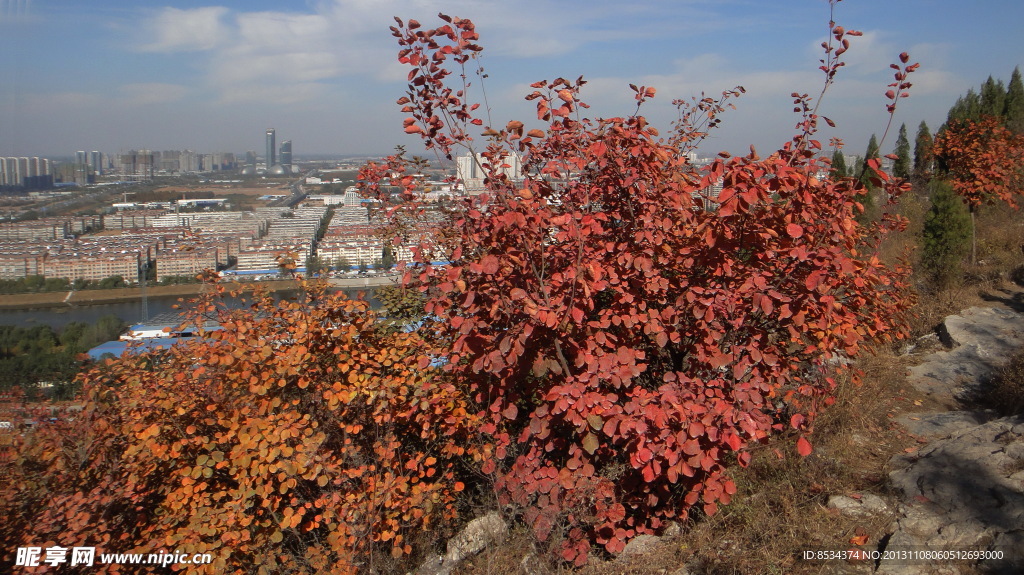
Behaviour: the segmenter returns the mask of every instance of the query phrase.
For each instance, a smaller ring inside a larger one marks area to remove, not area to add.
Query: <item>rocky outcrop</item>
[[[1008,573],[1020,573],[1010,565],[1024,566],[1024,416],[994,420],[943,440],[934,441],[916,453],[897,457],[893,463],[896,469],[889,474],[890,484],[901,494],[900,516],[886,549],[983,550],[999,551],[1007,555],[1002,562],[985,562]],[[906,565],[883,561],[878,572],[888,574],[921,573],[921,564]],[[935,566],[956,567],[948,561],[938,561]]]
[[[940,339],[950,349],[931,354],[920,364],[909,370],[908,382],[917,389],[950,409],[959,409],[961,400],[987,377],[1014,352],[1024,346],[1024,317],[1010,309],[1002,307],[981,308],[975,307],[966,310],[960,314],[947,317],[939,330]]]
[[[466,558],[480,552],[490,545],[501,542],[509,534],[507,525],[498,512],[492,512],[469,522],[464,529],[448,541],[445,555],[435,555],[429,558],[416,570],[415,575],[448,575],[457,564]]]
[[[1000,561],[901,560],[882,558],[875,572],[888,575],[931,573],[957,574],[981,569],[984,573],[1020,573],[1024,567],[1024,417],[996,418],[992,412],[953,411],[907,414],[898,419],[910,433],[928,442],[919,451],[892,459],[889,480],[898,497],[897,518],[892,532],[878,548],[891,556],[898,551],[988,551],[1004,554]],[[1024,346],[1024,316],[1004,307],[972,308],[946,319],[938,336],[950,349],[931,354],[909,372],[908,382],[940,404],[954,409],[982,386],[993,370]]]

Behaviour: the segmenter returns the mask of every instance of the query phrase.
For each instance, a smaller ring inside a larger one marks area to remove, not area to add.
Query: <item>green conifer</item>
[[[947,123],[957,120],[976,120],[980,118],[981,112],[981,103],[980,96],[972,89],[968,90],[967,94],[957,99],[954,105],[950,108],[947,118]]]
[[[1001,80],[996,81],[990,75],[981,88],[981,92],[979,97],[980,105],[980,114],[984,116],[989,116],[998,118],[1003,116],[1006,97],[1006,89]]]
[[[911,168],[910,147],[907,135],[906,124],[901,124],[895,146],[894,152],[897,157],[893,165],[892,174],[896,178],[909,179],[911,174]]]
[[[971,240],[971,223],[968,211],[962,200],[955,194],[951,185],[947,181],[935,180],[932,186],[931,197],[932,206],[925,219],[923,231],[923,250],[921,263],[923,268],[934,281],[938,287],[943,288],[953,285],[960,277],[964,260],[970,250]]]
[[[922,183],[926,183],[930,179],[934,166],[934,141],[927,125],[925,121],[922,121],[919,126],[915,141],[914,158],[913,170],[915,179]]]
[[[832,167],[830,174],[833,180],[838,180],[847,177],[849,172],[845,160],[845,155],[837,148],[832,155]]]
[[[1004,103],[1003,116],[1005,120],[1005,124],[1007,128],[1017,133],[1024,133],[1024,83],[1022,83],[1021,74],[1018,66],[1014,70],[1009,83]]]

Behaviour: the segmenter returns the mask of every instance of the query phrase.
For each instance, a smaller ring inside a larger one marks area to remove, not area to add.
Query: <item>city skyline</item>
[[[397,47],[388,30],[395,14],[434,26],[438,10],[473,19],[481,36],[488,100],[496,126],[510,119],[534,120],[531,104],[523,100],[532,81],[583,75],[589,82],[582,93],[594,116],[628,115],[635,110],[629,83],[657,87],[659,95],[641,111],[664,131],[676,114],[671,100],[744,86],[747,90],[702,151],[705,156],[722,149],[744,153],[748,144],[771,150],[787,140],[798,117],[790,113],[792,91],[817,95],[822,83],[817,61],[827,31],[828,3],[824,0],[798,0],[781,6],[748,0],[622,3],[525,1],[514,5],[483,2],[388,1],[369,3],[355,0],[311,1],[281,10],[280,3],[224,1],[216,5],[180,0],[149,8],[118,0],[91,7],[64,0],[0,0],[0,77],[0,156],[69,156],[80,150],[114,153],[127,149],[222,151],[238,154],[261,149],[260,136],[270,125],[301,145],[302,153],[352,155],[389,153],[397,144],[419,152],[418,141],[403,134],[397,99],[405,93],[405,71],[396,61]],[[1024,19],[1024,5],[998,0],[969,6],[947,0],[908,0],[898,3],[848,0],[837,5],[836,22],[865,34],[853,40],[847,61],[820,112],[838,125],[821,131],[820,138],[843,137],[851,154],[861,153],[870,135],[885,130],[884,92],[892,74],[888,67],[903,50],[920,64],[909,99],[901,101],[895,124],[905,122],[912,132],[922,119],[936,129],[957,97],[992,76],[1005,82],[1024,57],[1014,26]],[[891,151],[896,134],[890,134],[883,151]]]

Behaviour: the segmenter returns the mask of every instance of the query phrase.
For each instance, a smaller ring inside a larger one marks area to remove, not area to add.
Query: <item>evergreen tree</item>
[[[971,236],[971,224],[968,210],[960,198],[954,193],[952,185],[947,181],[935,180],[931,193],[932,206],[925,219],[923,231],[923,241],[922,266],[940,288],[948,287],[956,282],[960,275],[964,259],[970,250]]]
[[[1007,128],[1017,133],[1024,133],[1024,83],[1022,83],[1021,74],[1018,66],[1014,70],[1010,82],[1008,86],[1002,115],[1005,120],[1005,124]]]
[[[901,124],[895,146],[894,152],[897,157],[893,165],[892,174],[896,178],[909,179],[911,174],[911,168],[910,147],[907,135],[906,124]]]
[[[921,121],[915,140],[914,159],[913,171],[915,179],[925,184],[930,179],[934,165],[934,155],[933,151],[934,143],[932,136],[925,121]]]
[[[949,111],[947,118],[947,123],[958,120],[976,120],[980,118],[981,112],[981,103],[979,95],[973,89],[969,89],[966,95],[959,98]]]
[[[832,167],[830,174],[833,180],[838,180],[847,177],[849,174],[845,159],[845,155],[837,148],[832,155]]]
[[[869,160],[878,159],[879,155],[879,147],[876,135],[872,134],[863,160],[859,164],[859,169],[857,178],[863,187],[863,194],[857,196],[856,199],[864,207],[864,211],[860,218],[862,223],[870,221],[874,219],[874,202],[873,195],[874,187],[871,181],[872,178],[876,177],[874,171],[869,168],[868,164]]]
[[[1006,90],[1001,80],[996,81],[990,75],[981,87],[979,111],[981,115],[996,117],[1003,117],[1006,94]]]

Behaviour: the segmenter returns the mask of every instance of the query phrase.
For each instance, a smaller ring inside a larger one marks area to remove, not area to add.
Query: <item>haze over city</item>
[[[311,1],[291,3],[227,0],[221,2],[177,1],[148,5],[117,0],[94,4],[61,0],[0,0],[0,156],[69,156],[77,150],[178,149],[239,152],[261,149],[264,129],[275,126],[280,137],[295,141],[295,154],[383,154],[401,143],[416,151],[418,142],[402,133],[402,114],[393,102],[404,94],[405,72],[396,60],[397,47],[388,29],[396,15],[434,25],[438,11],[473,19],[481,36],[487,95],[496,125],[513,118],[535,119],[530,103],[522,101],[530,82],[583,75],[589,82],[583,94],[594,116],[627,115],[635,109],[628,83],[657,87],[658,95],[642,112],[664,129],[675,115],[671,100],[744,86],[747,91],[702,152],[745,151],[749,143],[768,150],[784,143],[797,119],[790,111],[792,91],[818,95],[822,81],[817,61],[827,32],[828,4],[825,0],[799,0],[782,3],[745,0],[705,1],[645,0],[637,2],[525,0],[517,3],[476,1]],[[844,137],[850,153],[860,153],[873,131],[881,135],[886,123],[884,93],[898,54],[907,50],[920,65],[909,100],[903,100],[896,119],[913,130],[922,119],[936,129],[957,97],[992,76],[1005,82],[1024,57],[1018,26],[1024,19],[1024,4],[1015,1],[955,2],[951,0],[847,1],[838,4],[837,23],[865,33],[854,41],[836,86],[820,111],[839,125],[822,131],[821,138]]]

